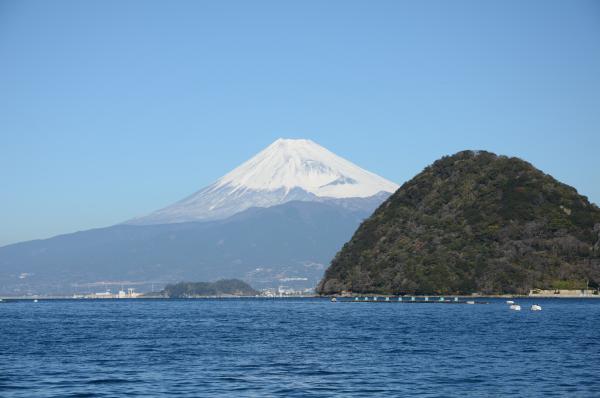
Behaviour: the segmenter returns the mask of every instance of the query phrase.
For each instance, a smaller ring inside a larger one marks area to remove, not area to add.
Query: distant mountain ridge
[[[315,286],[333,255],[352,234],[362,220],[369,216],[376,205],[367,210],[350,209],[327,203],[295,201],[267,208],[250,208],[225,220],[154,225],[119,225],[58,236],[53,238],[19,243],[0,248],[0,295],[57,294],[100,291],[106,288],[117,288],[122,284],[135,287],[140,291],[146,291],[183,280],[212,281],[223,278],[240,278],[258,288],[293,284],[298,288],[309,288]],[[295,282],[285,282],[290,278],[297,278]]]
[[[584,288],[588,285],[597,286],[600,282],[600,209],[571,187],[561,183],[522,160],[482,151],[464,151],[438,160],[405,184],[375,211],[373,215],[362,223],[352,238],[335,257],[318,287],[318,291],[325,294],[342,292],[412,294],[526,293],[533,288]]]
[[[366,208],[370,207],[370,203],[394,192],[398,185],[363,169],[340,157],[312,141],[304,139],[278,139],[262,151],[212,184],[174,204],[149,214],[127,221],[128,224],[142,225],[223,219],[251,207],[268,207],[294,201],[332,202],[344,206],[359,206],[366,202]]]

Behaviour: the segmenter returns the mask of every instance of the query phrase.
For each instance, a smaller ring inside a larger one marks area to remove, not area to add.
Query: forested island
[[[213,282],[182,282],[175,284],[169,284],[160,292],[160,296],[168,298],[188,298],[212,296],[253,296],[259,293],[245,282],[237,279],[224,279]]]
[[[571,187],[560,182],[523,160],[482,151],[464,151],[438,160],[405,184],[362,223],[352,238],[335,257],[316,290],[322,294],[357,293],[408,294],[468,294],[472,293],[495,294],[526,294],[532,289],[582,289],[600,284],[600,209]]]

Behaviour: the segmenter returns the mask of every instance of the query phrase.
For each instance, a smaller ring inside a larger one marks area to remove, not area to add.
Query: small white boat
[[[402,301],[403,300],[402,297],[398,297],[398,301]]]
[[[516,304],[511,304],[509,308],[512,310],[516,311],[520,311],[521,310],[521,306]]]
[[[336,297],[332,297],[330,301],[333,302],[337,302],[337,301]]]
[[[364,301],[368,301],[369,300],[367,296],[366,298],[365,296]]]
[[[475,304],[475,301],[466,301],[466,304],[472,305]]]
[[[506,305],[507,304],[511,305],[514,304],[514,301],[510,300],[506,301]]]
[[[378,298],[377,297],[373,297],[373,301],[377,301]]]
[[[535,304],[531,306],[531,311],[541,311],[542,309],[543,308],[539,305]]]
[[[389,297],[387,297],[386,296],[385,301],[390,301]]]
[[[445,298],[444,297],[440,297],[439,301],[441,302],[445,301]]]
[[[33,302],[36,303],[39,301],[36,299],[34,299]]]
[[[355,297],[354,301],[358,301],[360,299],[357,297]]]

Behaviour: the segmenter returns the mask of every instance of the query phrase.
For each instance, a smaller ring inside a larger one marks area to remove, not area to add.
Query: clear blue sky
[[[112,224],[160,208],[208,184],[280,137],[310,138],[351,161],[398,183],[406,181],[440,156],[472,148],[522,157],[600,204],[600,1],[315,1],[52,1],[4,0],[0,2],[0,245]]]

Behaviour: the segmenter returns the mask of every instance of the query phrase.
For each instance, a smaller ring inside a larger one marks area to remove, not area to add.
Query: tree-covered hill
[[[200,296],[225,296],[229,295],[242,296],[250,296],[258,294],[258,292],[245,282],[237,279],[224,279],[214,282],[182,282],[180,283],[167,285],[161,293],[163,296],[171,298],[186,298]]]
[[[502,156],[483,151],[464,151],[454,155],[441,158],[404,185],[375,211],[371,217],[362,223],[352,238],[335,257],[317,289],[320,293],[329,294],[347,291],[358,293],[432,294],[467,293],[525,293],[534,288],[579,288],[600,283],[600,209],[571,187],[560,182],[521,159]]]

